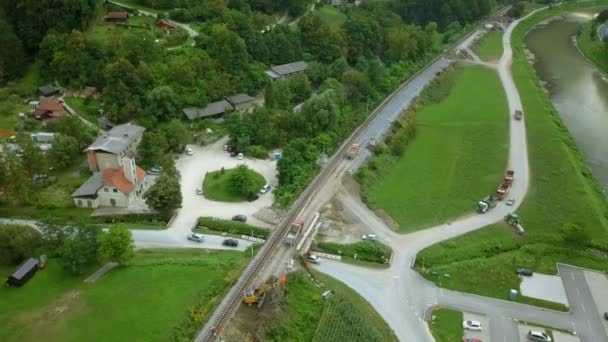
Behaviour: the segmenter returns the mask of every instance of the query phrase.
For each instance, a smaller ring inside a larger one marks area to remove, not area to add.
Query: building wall
[[[92,199],[86,198],[74,198],[74,204],[76,207],[83,208],[97,208],[99,205],[99,198]]]
[[[110,207],[128,207],[131,201],[131,197],[128,195],[123,193],[119,190],[113,187],[109,186],[104,186],[98,190],[99,206]],[[112,200],[115,200],[114,205],[112,204]]]
[[[96,161],[98,168],[99,171],[103,171],[104,169],[111,168],[117,168],[121,167],[120,158],[116,155],[110,153],[106,153],[97,151],[95,153]]]

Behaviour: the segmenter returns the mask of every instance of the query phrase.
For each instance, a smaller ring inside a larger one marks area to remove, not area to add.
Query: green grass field
[[[248,260],[243,253],[227,252],[212,252],[205,250],[188,250],[166,251],[144,250],[137,253],[132,265],[113,270],[92,284],[85,284],[82,277],[74,277],[65,274],[56,260],[51,259],[48,269],[38,272],[32,280],[22,288],[0,288],[0,317],[3,323],[0,327],[0,341],[38,341],[42,335],[45,341],[164,341],[171,340],[177,326],[183,327],[183,322],[190,319],[190,310],[200,316],[199,321],[204,321],[230,284],[234,281]],[[6,273],[13,268],[0,267],[0,271]],[[198,327],[201,323],[196,321],[194,326]]]
[[[447,221],[472,211],[479,199],[495,191],[505,171],[507,156],[508,115],[504,92],[494,71],[480,67],[467,67],[460,71],[448,96],[438,103],[430,103],[416,114],[416,137],[406,149],[404,157],[396,162],[383,165],[382,177],[362,189],[371,208],[384,210],[398,223],[402,232],[409,232]]]
[[[583,25],[583,29],[577,38],[578,45],[583,54],[600,68],[604,72],[608,73],[608,47],[598,39],[594,26],[589,23]]]
[[[342,26],[342,25],[346,20],[346,15],[340,11],[337,7],[326,5],[324,5],[317,8],[316,11],[323,21],[327,23],[330,27],[334,28],[338,28]]]
[[[503,32],[496,30],[491,30],[476,44],[473,50],[482,60],[490,62],[499,60],[502,55],[503,51],[502,42]]]
[[[96,125],[98,124],[98,120],[100,116],[98,112],[101,106],[100,100],[91,99],[87,99],[78,97],[66,97],[65,102],[80,115],[90,122]]]
[[[223,175],[221,170],[208,173],[203,180],[203,188],[204,196],[210,200],[228,202],[242,202],[247,200],[247,197],[234,192],[231,188],[230,179],[236,169],[225,169]],[[266,182],[263,176],[253,170],[249,170],[255,177],[257,188],[261,189]]]
[[[521,239],[514,234],[512,229],[503,224],[497,224],[430,247],[419,254],[416,263],[418,268],[431,268],[450,275],[449,280],[426,273],[426,277],[448,288],[500,298],[506,298],[509,288],[519,288],[519,280],[515,273],[516,267],[528,267],[538,272],[553,274],[557,272],[555,263],[559,262],[608,271],[608,259],[600,250],[608,250],[608,206],[599,186],[592,176],[574,142],[540,85],[525,57],[523,49],[523,35],[535,23],[566,10],[555,8],[548,11],[544,11],[525,21],[515,31],[513,37],[514,54],[513,75],[523,102],[526,119],[531,175],[531,186],[523,204],[518,210],[527,233],[527,239]],[[586,248],[575,247],[565,244],[559,232],[565,223],[577,223],[589,233],[591,241]],[[519,301],[560,309],[559,305],[521,297]],[[595,2],[577,5],[596,6]],[[568,5],[567,9],[573,9],[576,5]]]
[[[463,327],[462,329],[463,316],[462,312],[449,309],[442,309],[432,312],[436,320],[429,322],[431,332],[436,342],[451,342],[460,341],[463,336]]]
[[[268,330],[265,341],[299,341],[330,342],[349,341],[356,342],[379,341],[397,341],[396,337],[390,328],[367,301],[343,283],[326,275],[312,271],[317,280],[325,284],[325,287],[317,288],[304,272],[290,274],[287,285],[288,293],[281,307],[280,319]],[[326,301],[320,295],[327,290],[334,290],[334,295]]]

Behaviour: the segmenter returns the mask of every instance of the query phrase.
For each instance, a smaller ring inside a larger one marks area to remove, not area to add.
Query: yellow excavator
[[[257,307],[260,308],[263,304],[266,296],[266,292],[270,289],[279,286],[285,287],[285,284],[287,280],[287,276],[285,275],[280,278],[280,279],[276,281],[272,281],[265,284],[259,288],[255,289],[249,289],[244,291],[243,302],[250,306],[253,304],[257,303]]]

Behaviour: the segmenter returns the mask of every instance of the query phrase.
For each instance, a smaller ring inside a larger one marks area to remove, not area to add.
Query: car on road
[[[377,238],[375,234],[363,234],[362,237],[363,240],[376,240],[376,238]]]
[[[533,275],[533,271],[529,269],[525,268],[518,268],[516,271],[516,272],[518,275],[527,276],[531,276]]]
[[[478,331],[482,331],[482,327],[481,322],[474,320],[467,320],[463,322],[463,328],[467,330]]]
[[[463,338],[463,342],[482,342],[482,340],[475,338]]]
[[[306,258],[307,261],[314,264],[320,264],[320,257],[318,255],[312,254],[310,256],[309,254]]]
[[[527,335],[527,339],[530,341],[547,342],[552,342],[552,338],[550,336],[543,332],[539,331],[530,330]]]
[[[264,194],[268,192],[270,190],[271,186],[268,184],[267,184],[263,186],[259,192],[262,194]]]
[[[245,215],[236,215],[232,217],[232,220],[235,221],[246,222],[247,220],[247,216]]]
[[[238,240],[234,239],[225,239],[222,243],[222,245],[232,247],[238,247]]]
[[[159,175],[161,173],[162,169],[162,167],[155,165],[149,169],[147,173],[150,175]]]
[[[187,238],[188,240],[201,243],[204,242],[204,235],[196,233],[192,233],[187,236]]]
[[[515,199],[513,198],[511,198],[507,200],[506,203],[507,206],[511,206],[514,205]]]
[[[608,312],[605,312],[604,315],[604,319],[608,320]]]
[[[187,148],[186,150],[186,154],[190,156],[193,155],[193,152],[191,148]]]
[[[196,194],[199,195],[203,195],[203,189],[199,187],[199,188],[196,189]]]

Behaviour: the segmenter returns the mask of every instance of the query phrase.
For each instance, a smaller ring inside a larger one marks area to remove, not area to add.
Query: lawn
[[[248,260],[243,253],[229,252],[213,252],[206,250],[184,250],[174,251],[144,250],[137,253],[132,265],[111,271],[93,284],[85,284],[82,277],[67,276],[53,258],[48,269],[40,272],[21,289],[0,288],[0,317],[3,323],[0,327],[0,341],[38,341],[42,335],[46,341],[164,341],[183,338],[190,340],[195,331],[208,316],[229,285],[233,283]],[[200,317],[197,322],[189,321],[191,313]]]
[[[80,115],[93,124],[96,125],[98,124],[98,119],[100,118],[99,111],[101,104],[99,100],[89,98],[71,97],[66,97],[65,102]]]
[[[242,202],[247,200],[247,197],[234,191],[231,186],[231,177],[234,173],[236,169],[225,169],[212,172],[206,174],[203,183],[203,192],[205,197],[211,200],[226,202]],[[266,182],[263,176],[253,170],[249,170],[250,174],[255,178],[256,188],[261,189]]]
[[[434,321],[430,321],[429,324],[431,332],[436,342],[449,342],[460,341],[463,336],[463,327],[462,329],[463,316],[462,312],[449,309],[441,309],[433,312],[435,317]]]
[[[335,29],[341,27],[346,20],[346,15],[340,11],[337,7],[326,5],[324,5],[317,8],[317,12],[322,20],[326,23],[331,27]]]
[[[296,273],[290,274],[287,283],[288,293],[281,307],[281,312],[276,316],[280,317],[269,330],[266,335],[265,341],[299,341],[330,342],[349,341],[356,342],[379,341],[398,341],[392,330],[367,301],[343,283],[328,276],[312,271],[315,278],[326,286],[318,288],[303,271]],[[327,290],[332,290],[335,294],[327,300],[322,298],[321,294]]]
[[[589,23],[583,25],[583,29],[578,36],[577,41],[579,47],[583,54],[600,68],[603,72],[608,73],[608,48],[598,39],[596,31],[596,25],[592,25]]]
[[[479,42],[477,42],[473,50],[482,60],[491,62],[496,61],[502,56],[503,51],[502,42],[503,32],[498,30],[492,30],[485,35]]]
[[[363,195],[371,208],[384,211],[399,225],[401,232],[409,232],[445,222],[474,210],[475,204],[479,199],[495,191],[505,171],[507,159],[508,111],[502,87],[494,71],[480,67],[468,67],[447,72],[458,74],[444,75],[441,82],[453,83],[453,87],[444,90],[443,99],[425,105],[415,116],[416,136],[406,149],[404,157],[396,161],[372,160],[370,168],[375,168],[378,175],[373,180],[363,182]],[[432,86],[431,93],[446,86],[440,83]]]
[[[557,272],[555,264],[559,262],[608,271],[608,259],[603,251],[608,250],[608,205],[599,185],[593,178],[574,142],[540,85],[531,66],[527,62],[523,49],[523,35],[535,23],[564,11],[561,7],[537,14],[520,24],[513,36],[514,55],[513,74],[524,105],[532,181],[528,194],[518,212],[522,218],[527,234],[526,240],[516,237],[511,229],[502,224],[497,224],[430,247],[419,254],[416,263],[418,269],[432,268],[442,273],[450,274],[449,280],[424,272],[426,277],[448,288],[500,298],[506,298],[509,288],[519,288],[519,280],[515,273],[515,267],[527,267],[539,272],[553,274]],[[576,223],[584,228],[592,238],[585,247],[568,245],[562,238],[560,231],[565,223]],[[596,6],[598,3],[591,3],[568,5],[568,9],[583,6]],[[539,304],[537,300],[520,297],[520,301]],[[540,305],[559,308],[546,302]]]

